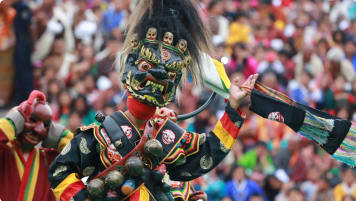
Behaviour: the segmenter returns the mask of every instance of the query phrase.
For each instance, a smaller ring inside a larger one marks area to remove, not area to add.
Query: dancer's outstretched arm
[[[256,83],[253,89],[245,88],[251,95],[251,105],[250,110],[265,118],[281,122],[287,125],[295,131],[319,144],[322,148],[336,159],[352,166],[356,166],[356,126],[350,121],[341,119],[324,112],[318,110],[305,105],[300,104],[291,99],[287,96],[275,90],[262,85],[261,83]]]

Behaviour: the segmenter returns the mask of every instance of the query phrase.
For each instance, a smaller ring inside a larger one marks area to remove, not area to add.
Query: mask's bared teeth
[[[161,93],[163,93],[164,87],[164,86],[160,84],[159,87]]]
[[[149,80],[148,80],[145,85],[146,86],[147,86],[151,85],[151,81]]]
[[[139,90],[142,90],[145,86],[149,85],[148,84],[147,85],[148,81],[145,81],[141,82],[141,83],[138,87]]]

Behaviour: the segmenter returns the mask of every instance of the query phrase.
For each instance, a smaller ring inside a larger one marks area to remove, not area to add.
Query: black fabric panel
[[[93,177],[100,172],[105,169],[101,162],[100,157],[98,153],[96,148],[97,146],[97,142],[92,133],[94,129],[90,129],[85,131],[82,131],[71,140],[70,145],[70,149],[64,155],[63,150],[66,149],[65,147],[50,166],[48,175],[51,186],[54,190],[66,177],[72,173],[77,173],[80,178],[84,177],[83,174],[83,170],[87,167],[96,167],[92,175]],[[86,144],[91,153],[85,154],[80,151],[80,142],[84,139],[86,140]],[[62,173],[55,176],[54,174],[58,166],[66,166],[67,170]]]
[[[160,159],[160,161],[164,158],[170,153],[172,149],[174,149],[177,143],[181,138],[185,131],[185,130],[178,126],[177,124],[170,120],[167,120],[167,121],[160,130],[158,134],[157,135],[156,139],[161,142],[161,143],[163,147],[163,153]],[[169,138],[169,135],[174,135],[174,140],[172,141],[168,141],[164,139],[168,136]]]
[[[163,183],[162,181],[158,181],[154,178],[153,171],[146,171],[146,174],[142,179],[144,183],[147,188],[151,193],[154,197],[154,200],[161,201],[170,201],[169,196],[166,194],[172,194],[169,192],[163,192]],[[150,196],[150,200],[152,200],[151,194]]]
[[[337,149],[340,145],[346,136],[350,128],[351,124],[351,122],[347,120],[337,119],[336,119],[334,123],[334,127],[328,138],[327,143],[321,146],[325,151],[332,155],[333,154],[334,154]]]
[[[111,116],[107,116],[102,124],[110,139],[113,144],[118,140],[121,140],[123,145],[124,146],[118,147],[120,148],[116,147],[117,151],[121,154],[120,155],[124,156],[130,152],[134,147],[134,144],[130,142],[128,138],[125,135],[120,127],[116,122]]]
[[[122,112],[116,112],[111,115],[111,116],[116,122],[119,126],[121,126],[125,125],[131,127],[132,131],[132,137],[129,139],[131,143],[135,145],[136,147],[136,144],[139,140],[141,136],[141,133],[136,130],[135,126],[132,124]]]
[[[297,132],[303,124],[305,116],[305,113],[303,109],[296,107],[280,101],[277,99],[267,95],[255,89],[253,89],[251,95],[251,103],[250,110],[259,115],[263,117],[268,119],[269,115],[272,113],[279,112],[282,116],[284,119],[283,123],[287,125],[292,129]]]

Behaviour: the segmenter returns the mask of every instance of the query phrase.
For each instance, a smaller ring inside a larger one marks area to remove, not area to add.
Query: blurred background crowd
[[[214,51],[211,55],[223,63],[230,78],[239,77],[243,80],[253,73],[260,73],[259,81],[265,85],[283,92],[300,103],[306,104],[345,119],[356,120],[356,0],[197,0],[199,13],[211,32]],[[54,119],[72,130],[81,125],[88,125],[95,122],[95,113],[100,110],[106,115],[125,107],[125,94],[119,83],[119,74],[114,70],[115,55],[121,49],[130,14],[138,0],[4,0],[0,5],[0,106],[5,109],[16,105],[26,99],[31,90],[38,89],[46,93],[49,102],[54,112]],[[295,133],[284,125],[261,118],[248,110],[248,99],[240,107],[247,114],[247,118],[240,132],[239,140],[222,164],[208,174],[194,181],[195,188],[206,191],[210,201],[352,201],[356,199],[356,179],[355,170],[339,163],[311,142]],[[212,129],[224,110],[224,99],[218,98],[210,107],[194,118],[180,123],[182,127],[194,132],[204,133]],[[179,114],[190,112],[206,101],[210,93],[205,89],[195,87],[188,83],[175,102],[169,106]]]

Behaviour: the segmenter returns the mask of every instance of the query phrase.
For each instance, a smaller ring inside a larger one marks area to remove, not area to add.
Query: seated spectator
[[[305,201],[305,196],[304,194],[299,188],[295,187],[291,189],[290,189],[287,194],[288,198],[289,199],[285,201]]]
[[[224,12],[224,7],[225,3],[224,1],[216,0],[211,0],[208,6],[208,11],[210,15],[209,18],[210,25],[211,23],[212,25],[211,21],[216,21],[217,24],[216,29],[211,29],[213,34],[212,39],[213,45],[216,45],[225,41],[228,36],[229,32],[229,21],[223,16]]]
[[[234,201],[249,201],[253,195],[264,195],[263,191],[259,185],[253,181],[247,178],[245,172],[245,168],[241,166],[237,166],[232,169],[232,180],[227,183],[227,195]],[[265,201],[268,199],[262,199]]]
[[[324,175],[318,179],[317,184],[317,191],[311,196],[310,201],[334,201],[334,197],[333,192],[331,186],[331,175],[326,174]]]
[[[72,108],[76,109],[78,113],[82,119],[82,124],[84,125],[88,125],[93,123],[96,121],[95,118],[95,114],[96,114],[94,110],[90,108],[88,102],[87,103],[87,98],[83,95],[79,95],[73,102]]]
[[[294,135],[289,135],[287,139],[287,148],[283,148],[279,150],[274,159],[275,164],[276,168],[280,168],[285,170],[289,176],[292,181],[297,182],[301,182],[306,180],[307,170],[307,168],[305,160],[302,156],[300,152],[300,149],[301,137],[296,134]]]
[[[308,71],[304,71],[301,76],[299,80],[299,81],[294,80],[290,81],[288,85],[289,97],[298,102],[302,104],[304,104],[308,105],[312,100],[311,92],[309,86],[313,78],[312,74],[307,72]]]
[[[314,52],[314,47],[310,46],[305,46],[302,51],[297,54],[295,58],[296,67],[295,70],[295,80],[299,81],[304,71],[306,71],[312,75],[314,77],[323,72],[324,71],[324,67],[321,60]]]
[[[278,79],[278,75],[273,71],[267,70],[269,71],[265,71],[261,76],[260,74],[261,83],[266,86],[277,90],[279,91],[283,91],[282,88],[282,87],[279,83]]]
[[[263,201],[264,200],[262,196],[258,194],[253,194],[250,199],[250,201]]]
[[[267,119],[262,118],[255,114],[247,110],[248,112],[243,111],[247,114],[247,117],[244,124],[247,126],[242,127],[239,134],[241,139],[245,145],[250,145],[247,147],[251,147],[251,143],[253,146],[256,142],[261,141],[267,144],[268,148],[272,151],[279,150],[284,137],[290,134],[294,134],[294,131],[285,125],[278,122]]]
[[[316,193],[318,188],[317,183],[320,179],[322,174],[320,169],[316,166],[313,166],[309,167],[307,175],[307,181],[303,182],[300,187],[300,188],[305,194],[306,200],[309,201],[314,194]]]
[[[355,197],[351,195],[347,195],[343,197],[342,201],[355,201]]]
[[[335,201],[343,201],[343,199],[346,195],[350,195],[353,196],[354,199],[356,199],[356,186],[355,173],[353,168],[347,167],[346,168],[346,165],[342,171],[341,176],[343,181],[334,188],[334,197]]]
[[[58,98],[59,94],[59,93],[63,88],[62,82],[58,80],[51,80],[48,85],[48,89],[46,90],[48,95],[47,94],[47,98],[48,102],[53,103],[57,103]]]
[[[230,45],[234,44],[238,42],[244,42],[248,43],[250,40],[251,27],[250,26],[248,23],[248,15],[244,12],[240,12],[236,18],[236,20],[230,24],[229,31],[229,35],[226,41],[227,44]]]
[[[247,173],[250,174],[254,171],[258,171],[263,173],[266,174],[272,174],[275,170],[273,163],[273,161],[266,144],[263,142],[257,142],[256,147],[250,150],[243,155],[237,162],[238,165],[243,166],[246,170]]]
[[[281,62],[279,61],[279,57],[277,57],[277,55],[275,51],[271,50],[269,50],[266,55],[266,58],[258,64],[257,72],[261,74],[262,75],[266,73],[272,72],[273,73],[276,75],[279,83],[285,85],[285,81],[286,81],[284,77],[285,72],[285,68]]]
[[[80,116],[79,112],[75,110],[74,110],[70,112],[68,116],[68,121],[67,128],[72,131],[75,131],[75,129],[80,127],[81,125],[82,127],[82,118]]]
[[[108,116],[114,113],[116,110],[114,106],[107,104],[109,105],[105,105],[102,111],[104,112],[102,113],[106,116]]]
[[[295,66],[296,66],[293,60],[291,59],[290,52],[284,49],[283,48],[280,52],[279,50],[278,56],[280,61],[284,67],[285,69],[285,77],[287,81],[294,79],[295,70]]]
[[[334,81],[339,75],[343,75],[346,79],[349,82],[353,81],[355,77],[355,71],[353,67],[351,62],[346,59],[345,58],[345,54],[343,50],[340,48],[336,47],[330,49],[327,54],[327,58],[329,61],[326,69],[325,69],[327,73],[329,73],[333,79]]]
[[[196,116],[193,122],[190,123],[187,127],[187,131],[192,132],[202,133],[206,133],[207,131],[207,127],[209,124],[209,120],[211,113],[210,111],[206,109],[206,110],[203,111]]]
[[[229,197],[225,197],[220,200],[222,201],[234,201]]]
[[[205,183],[203,190],[208,195],[209,201],[220,201],[226,194],[226,186],[225,182],[221,179],[217,173],[217,169],[218,168],[214,169],[207,175],[206,174]]]
[[[238,140],[233,146],[231,150],[227,156],[225,157],[224,161],[225,169],[224,173],[226,173],[226,175],[231,171],[231,167],[236,164],[236,160],[237,162],[241,157],[242,159],[244,149],[244,145],[241,140]]]
[[[105,35],[109,36],[112,32],[117,31],[120,26],[122,26],[125,19],[125,14],[123,10],[123,1],[119,0],[114,0],[113,3],[114,3],[113,7],[108,9],[103,15],[102,23],[104,30],[103,30]]]
[[[326,38],[322,38],[317,41],[317,42],[315,51],[317,56],[321,59],[323,64],[325,64],[327,60],[327,56],[326,56],[328,51],[330,48],[329,42]]]
[[[67,125],[67,121],[65,120],[67,116],[68,115],[69,115],[71,109],[72,99],[71,95],[70,95],[69,91],[65,90],[64,90],[60,92],[58,98],[58,103],[59,107],[57,108],[58,110],[54,112],[58,119],[62,125]]]
[[[280,192],[281,192],[283,183],[279,178],[274,175],[270,175],[266,177],[264,186],[263,187],[264,193],[265,191],[266,196],[269,201],[273,201]]]
[[[183,90],[181,95],[179,96],[179,100],[180,108],[182,111],[182,113],[185,113],[192,112],[195,108],[198,103],[199,99],[199,97],[197,93],[195,93],[193,84],[188,84],[186,85],[185,86],[185,90]]]
[[[245,78],[257,72],[257,61],[251,56],[250,56],[245,43],[236,43],[232,49],[231,59],[230,62],[227,67],[227,72],[229,75],[233,73],[231,72],[237,71],[242,72]]]
[[[346,58],[353,64],[354,71],[356,71],[356,37],[354,37],[354,40],[349,39],[345,44],[345,48],[344,46]]]

